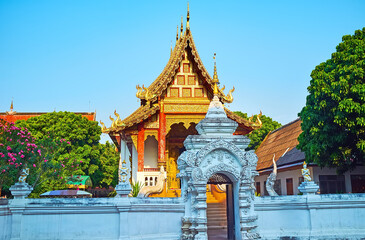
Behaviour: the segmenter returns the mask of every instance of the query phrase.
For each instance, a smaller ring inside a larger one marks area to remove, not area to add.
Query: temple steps
[[[215,230],[219,229],[226,230],[227,228],[227,223],[226,204],[224,203],[207,203],[207,223],[208,231],[211,230]]]

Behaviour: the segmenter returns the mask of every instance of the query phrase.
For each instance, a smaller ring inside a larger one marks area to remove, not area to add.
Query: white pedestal
[[[119,183],[115,188],[115,189],[117,193],[116,197],[118,198],[121,197],[128,197],[129,193],[133,190],[132,189],[129,183],[129,182],[124,184]]]
[[[317,184],[312,181],[308,181],[306,182],[307,181],[301,183],[301,184],[298,188],[299,191],[303,193],[303,195],[314,194],[318,191],[319,187]]]
[[[14,197],[14,199],[24,199],[31,193],[33,189],[28,183],[24,182],[22,183],[18,182],[11,186],[10,189],[11,193]]]

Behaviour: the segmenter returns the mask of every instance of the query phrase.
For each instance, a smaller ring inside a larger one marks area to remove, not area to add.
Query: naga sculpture
[[[277,196],[279,195],[275,192],[274,187],[275,182],[277,175],[277,166],[275,160],[275,153],[272,160],[273,162],[273,171],[269,176],[267,179],[266,184],[266,189],[269,195],[272,196]]]
[[[222,97],[224,101],[224,102],[228,103],[232,103],[233,102],[233,98],[232,93],[234,92],[235,88],[233,87],[228,93],[227,95]],[[223,86],[223,88],[221,89],[222,93],[225,88],[225,86]]]
[[[157,184],[154,186],[144,186],[139,192],[137,197],[147,197],[151,194],[156,193],[160,193],[163,191],[165,182],[167,177],[166,178],[166,173],[163,166],[160,167],[160,172],[157,178]]]
[[[143,99],[147,101],[148,102],[156,96],[156,94],[152,94],[150,93],[148,88],[144,87],[144,86],[143,84],[141,88],[138,84],[136,87],[137,90],[136,97],[142,100]]]
[[[262,126],[262,122],[260,118],[262,115],[262,111],[259,112],[261,113],[257,115],[256,120],[257,121],[253,122],[254,115],[252,115],[249,119],[249,123],[251,123],[251,125],[255,126],[260,127]]]

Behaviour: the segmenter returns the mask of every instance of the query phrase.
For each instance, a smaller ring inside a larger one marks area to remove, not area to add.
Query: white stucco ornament
[[[256,239],[260,237],[256,230],[257,228],[257,216],[254,211],[253,202],[255,189],[254,182],[254,178],[257,174],[256,169],[257,157],[253,151],[245,152],[250,140],[245,136],[233,135],[238,125],[235,121],[227,118],[223,105],[215,95],[211,102],[205,118],[197,124],[196,128],[199,135],[189,135],[184,142],[186,151],[180,155],[177,162],[180,172],[178,176],[181,180],[182,197],[185,203],[185,212],[182,222],[182,234],[181,239],[186,239],[207,240],[207,219],[206,188],[209,178],[216,174],[221,174],[229,178],[233,185],[234,211],[235,226],[230,226],[235,228],[235,239]]]

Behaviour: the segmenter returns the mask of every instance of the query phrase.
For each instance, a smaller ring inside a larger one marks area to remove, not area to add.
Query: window
[[[351,175],[351,179],[352,193],[365,193],[365,175]]]
[[[345,193],[345,179],[344,175],[319,175],[319,179],[320,193],[323,194],[332,194]]]
[[[293,195],[293,179],[291,178],[287,178],[286,181],[286,187],[287,195]]]
[[[261,193],[260,182],[256,182],[256,190],[257,196],[261,195]]]

